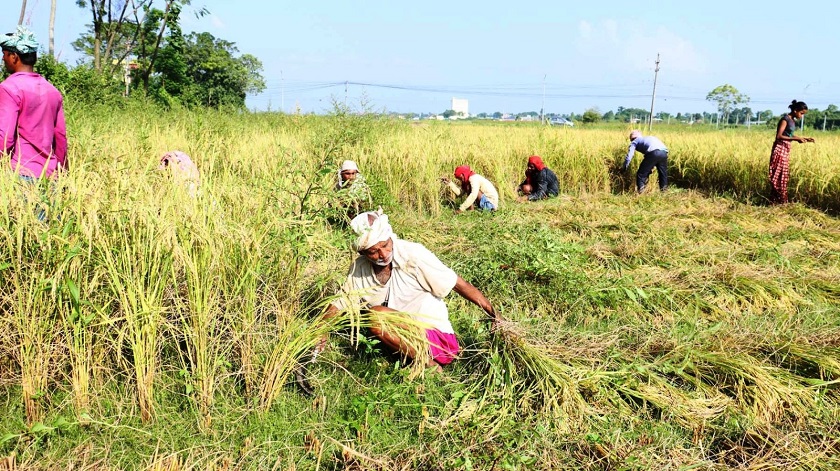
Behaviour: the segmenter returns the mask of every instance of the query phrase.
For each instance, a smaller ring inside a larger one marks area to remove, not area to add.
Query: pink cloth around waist
[[[442,365],[450,364],[458,355],[460,348],[455,334],[442,332],[436,329],[426,329],[426,335],[430,345],[430,352],[433,359],[438,363]]]

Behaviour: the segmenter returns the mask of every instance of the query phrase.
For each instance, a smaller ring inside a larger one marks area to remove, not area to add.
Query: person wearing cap
[[[460,349],[444,299],[452,290],[483,309],[495,327],[502,319],[481,291],[455,273],[423,245],[400,239],[393,231],[388,218],[381,210],[358,214],[351,222],[351,227],[357,237],[353,247],[358,253],[341,288],[341,295],[328,308],[323,318],[328,319],[354,306],[373,311],[403,314],[412,321],[412,325],[424,326],[428,349],[421,357],[428,358],[426,366],[439,369],[454,360]],[[390,348],[408,358],[416,359],[419,353],[396,331],[381,324],[371,326],[370,332]],[[319,350],[323,349],[327,342],[325,337],[320,343]]]
[[[451,181],[445,177],[441,178],[441,181],[446,184],[451,192],[456,196],[466,195],[465,199],[455,212],[458,213],[475,208],[486,211],[496,211],[499,207],[499,198],[498,193],[494,185],[486,178],[476,173],[467,164],[456,168],[453,174],[460,184]]]
[[[370,189],[365,180],[356,163],[351,160],[344,160],[338,171],[335,189],[339,196],[341,206],[347,209],[350,219],[360,212],[363,208],[367,209],[372,205],[372,201]]]
[[[559,183],[555,173],[546,166],[540,156],[533,155],[529,157],[524,179],[519,186],[519,190],[522,195],[522,199],[529,201],[535,201],[559,195]]]
[[[38,44],[32,32],[19,25],[16,32],[0,37],[4,67],[12,74],[0,84],[0,152],[11,155],[11,168],[23,178],[29,180],[52,176],[58,169],[67,169],[67,140],[62,95],[56,88],[40,75],[34,72],[37,55]]]
[[[630,143],[627,155],[622,166],[622,171],[626,171],[635,153],[640,152],[645,156],[639,166],[636,176],[636,182],[637,192],[641,193],[644,189],[652,172],[654,167],[657,169],[658,175],[659,187],[661,191],[666,191],[668,184],[667,166],[668,150],[661,140],[653,136],[645,136],[638,130],[632,130],[629,136]]]

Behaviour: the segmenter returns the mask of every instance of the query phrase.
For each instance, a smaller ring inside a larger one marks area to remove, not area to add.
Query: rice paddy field
[[[840,203],[840,134],[812,133],[817,143],[793,147],[789,206],[768,206],[766,177],[773,129],[720,130],[662,126],[654,131],[670,147],[671,190],[635,195],[632,175],[616,172],[626,150],[629,128],[562,128],[487,123],[412,123],[337,110],[329,116],[96,109],[69,109],[70,171],[52,185],[26,186],[8,171],[0,176],[0,469],[300,470],[719,469],[840,469]],[[388,354],[364,329],[371,320],[355,311],[318,323],[352,260],[351,237],[332,190],[339,163],[355,159],[399,236],[425,245],[456,272],[482,290],[507,321],[491,333],[480,310],[452,293],[446,300],[464,352],[438,375]],[[497,184],[503,204],[497,214],[454,213],[438,179],[465,163]],[[560,179],[561,196],[539,203],[517,203],[515,191],[529,155],[539,154]],[[176,149],[190,153],[203,175],[197,198],[156,167],[161,154]],[[325,332],[332,332],[329,347],[308,370],[315,397],[307,397],[293,381],[297,367]]]

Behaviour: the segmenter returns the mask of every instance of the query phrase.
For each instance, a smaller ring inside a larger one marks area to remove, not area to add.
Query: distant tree
[[[740,93],[733,85],[725,84],[715,88],[707,94],[706,100],[717,103],[719,113],[721,114],[721,121],[727,124],[730,114],[735,106],[742,103],[748,103],[750,99],[747,95]]]
[[[445,119],[449,119],[451,117],[456,115],[456,113],[454,110],[448,109],[442,113],[442,115]]]
[[[485,112],[484,112],[477,114],[476,117],[482,119],[486,119],[488,116],[489,115]]]
[[[596,108],[590,108],[585,111],[581,117],[580,121],[585,124],[595,123],[601,120],[601,115],[600,111]]]
[[[492,116],[495,119],[500,119],[503,117],[503,113],[496,111],[498,112],[494,112]]]
[[[265,81],[261,75],[262,63],[254,55],[246,54],[239,57],[234,56],[238,51],[234,43],[216,38],[208,32],[190,34],[184,38],[183,51],[183,60],[187,82],[182,93],[183,100],[188,104],[201,105],[213,107],[230,106],[244,108],[246,95],[250,93],[258,93],[265,89]],[[161,69],[161,79],[166,80],[169,68]],[[179,75],[181,69],[176,69]]]
[[[617,120],[625,122],[635,122],[636,120],[643,121],[647,121],[649,115],[649,111],[637,108],[630,108],[618,107],[615,117]]]
[[[613,111],[609,111],[605,113],[602,118],[605,121],[613,121],[615,118],[615,114]]]

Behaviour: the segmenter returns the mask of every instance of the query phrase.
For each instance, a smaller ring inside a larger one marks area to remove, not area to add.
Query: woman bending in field
[[[770,195],[771,204],[783,204],[788,203],[787,189],[789,178],[789,158],[792,140],[801,143],[814,142],[814,138],[804,137],[795,137],[793,134],[796,128],[794,119],[803,119],[809,108],[804,102],[793,100],[789,106],[790,112],[784,115],[778,123],[776,135],[771,154],[769,166],[769,179],[771,188]]]

